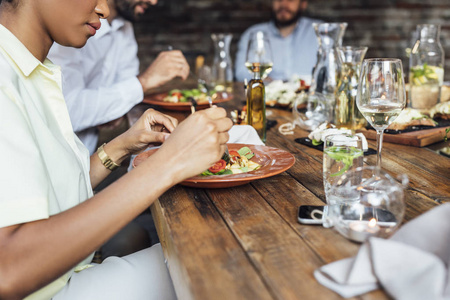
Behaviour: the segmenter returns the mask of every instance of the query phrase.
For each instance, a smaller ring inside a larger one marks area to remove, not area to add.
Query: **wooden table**
[[[318,226],[309,226],[298,224],[296,214],[299,205],[322,205],[325,200],[322,182],[322,152],[296,143],[295,138],[307,136],[307,132],[296,128],[294,135],[284,136],[278,133],[278,126],[292,119],[290,111],[281,109],[268,109],[268,119],[278,121],[278,125],[267,132],[267,145],[283,149],[292,153],[296,159],[294,166],[282,174],[241,186],[224,189],[199,189],[176,186],[167,191],[151,208],[177,294],[180,299],[342,299],[338,295],[319,284],[313,276],[313,271],[324,264],[355,255],[360,246],[347,240],[335,231]],[[406,193],[406,213],[405,222],[445,201],[450,201],[450,159],[440,155],[428,148],[418,148],[386,143],[383,148],[383,169],[394,175],[404,173],[409,176],[410,183]],[[224,104],[228,109],[242,107],[243,93],[241,85],[235,85],[235,99]],[[357,299],[387,299],[383,291],[376,291],[362,296]],[[372,155],[364,158],[366,164],[375,166],[376,156]],[[375,142],[369,140],[369,147],[376,148]]]

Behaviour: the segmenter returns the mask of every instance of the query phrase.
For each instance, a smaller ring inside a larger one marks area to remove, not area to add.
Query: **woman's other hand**
[[[138,153],[146,149],[151,144],[159,144],[164,142],[170,135],[178,124],[178,120],[168,115],[159,112],[153,109],[147,109],[144,113],[133,126],[117,138],[120,140],[124,148],[123,150],[129,155]]]

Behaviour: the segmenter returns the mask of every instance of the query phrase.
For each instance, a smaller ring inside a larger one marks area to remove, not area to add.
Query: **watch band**
[[[104,150],[104,146],[107,144],[105,143],[99,147],[97,151],[98,156],[103,165],[108,169],[112,171],[116,169],[120,166],[116,163],[108,156]]]

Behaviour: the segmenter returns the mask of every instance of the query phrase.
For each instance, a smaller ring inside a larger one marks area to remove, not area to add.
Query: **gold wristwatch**
[[[103,165],[108,169],[112,171],[116,169],[120,166],[116,163],[108,156],[104,150],[104,146],[107,144],[105,143],[99,147],[97,151],[98,156]]]

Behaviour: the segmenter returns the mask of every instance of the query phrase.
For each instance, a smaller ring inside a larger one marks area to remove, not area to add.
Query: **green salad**
[[[249,147],[244,146],[237,151],[233,150],[229,151],[229,156],[225,153],[223,157],[217,162],[207,170],[200,174],[201,176],[220,175],[224,175],[244,173],[252,171],[260,168],[262,166],[257,163],[250,160],[255,155]]]
[[[198,89],[194,88],[196,89],[182,89],[184,90],[176,89],[170,90],[168,94],[162,101],[175,103],[180,102],[189,102],[191,97],[192,98],[197,102],[208,101],[207,96],[207,95]],[[215,93],[215,91],[211,91],[211,95]]]

